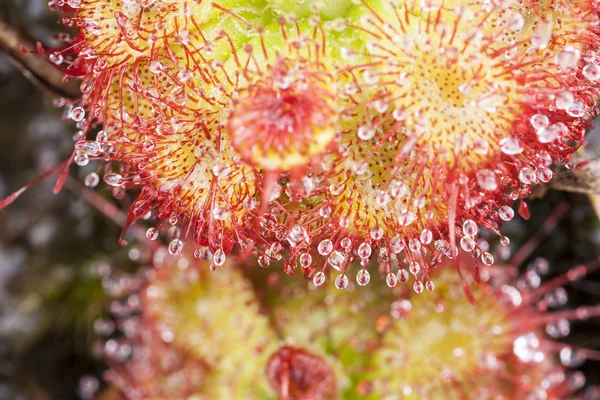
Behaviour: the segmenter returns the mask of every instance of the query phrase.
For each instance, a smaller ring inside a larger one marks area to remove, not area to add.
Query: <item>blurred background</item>
[[[101,281],[95,272],[104,265],[123,267],[134,265],[140,253],[134,248],[119,246],[117,239],[121,228],[94,208],[81,195],[81,188],[68,186],[55,196],[51,191],[57,179],[53,176],[32,188],[6,209],[0,211],[0,399],[81,399],[81,386],[102,385],[101,374],[106,367],[101,359],[92,356],[95,339],[93,324],[106,308]],[[55,106],[53,94],[28,80],[7,54],[0,50],[0,199],[8,195],[69,156],[73,147],[73,137],[77,130],[73,122],[62,120],[62,110]],[[580,263],[590,262],[600,256],[600,224],[587,196],[549,190],[543,198],[529,201],[532,218],[527,224],[519,216],[504,227],[503,232],[511,238],[510,249],[513,253],[537,233],[550,213],[560,204],[566,204],[569,210],[557,226],[536,246],[527,261],[544,256],[550,263],[550,277],[559,274]],[[0,0],[0,16],[33,38],[51,47],[54,35],[66,30],[55,22],[61,17],[49,11],[46,0]],[[569,294],[569,307],[600,304],[600,274],[596,273],[566,287]],[[563,340],[600,350],[600,318],[573,323],[571,335]],[[580,369],[585,373],[589,384],[600,384],[600,362],[587,361]],[[81,183],[90,169],[71,167],[70,175]],[[592,133],[589,140],[597,141],[598,133]]]

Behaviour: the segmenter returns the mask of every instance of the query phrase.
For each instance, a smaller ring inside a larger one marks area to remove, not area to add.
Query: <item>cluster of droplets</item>
[[[594,0],[527,2],[458,1],[452,8],[434,0],[411,4],[379,0],[347,1],[334,6],[311,2],[304,7],[276,2],[245,4],[236,0],[214,3],[187,1],[116,1],[84,0],[52,3],[68,15],[62,22],[78,26],[81,34],[65,47],[48,52],[49,60],[71,76],[82,78],[82,100],[65,106],[66,116],[77,124],[73,162],[83,167],[98,159],[101,165],[85,177],[86,186],[96,187],[102,179],[119,199],[125,197],[127,189],[142,189],[130,209],[126,228],[139,219],[158,221],[146,234],[151,241],[166,236],[169,254],[180,255],[188,242],[194,242],[196,258],[212,258],[211,270],[222,266],[235,245],[242,255],[253,254],[262,268],[283,259],[285,273],[295,275],[298,271],[318,286],[330,279],[342,290],[354,278],[361,287],[372,281],[370,263],[379,264],[379,273],[390,288],[411,280],[416,293],[435,288],[429,273],[440,263],[465,251],[477,259],[473,270],[493,264],[493,256],[480,247],[477,234],[481,228],[497,233],[506,247],[510,240],[500,234],[501,224],[514,218],[513,204],[530,193],[534,185],[550,182],[555,161],[571,167],[570,157],[584,142],[583,134],[598,111],[594,104],[600,73],[596,51],[600,47],[598,5]],[[517,210],[526,219],[530,213],[523,200]]]
[[[101,340],[94,348],[111,368],[104,376],[112,387],[107,392],[107,399],[134,399],[155,396],[178,398],[185,396],[208,396],[212,398],[278,398],[301,399],[313,395],[324,399],[378,397],[401,393],[409,398],[443,399],[452,394],[465,394],[469,397],[505,396],[509,398],[558,399],[581,393],[581,399],[595,399],[599,392],[592,386],[581,392],[586,383],[584,375],[577,370],[589,357],[596,357],[596,351],[558,341],[570,334],[570,322],[598,317],[600,307],[589,305],[567,310],[567,296],[564,285],[583,279],[585,275],[597,269],[597,263],[578,266],[554,278],[544,278],[551,268],[545,259],[536,259],[521,273],[513,266],[482,267],[477,285],[470,279],[465,280],[471,292],[466,296],[450,259],[440,265],[436,292],[418,296],[406,287],[398,286],[391,291],[379,282],[365,287],[358,282],[348,282],[347,291],[338,291],[331,281],[318,291],[309,283],[292,279],[284,274],[259,270],[242,277],[241,270],[229,264],[219,275],[208,272],[207,263],[185,256],[178,258],[170,256],[165,248],[153,254],[153,267],[131,275],[104,265],[99,269],[105,291],[110,294],[109,315],[94,322],[94,330]],[[459,262],[469,264],[469,258],[462,256]]]
[[[565,398],[580,393],[583,398],[597,398],[598,390],[592,387],[580,392],[585,383],[585,375],[576,369],[596,353],[592,350],[557,342],[569,334],[569,321],[587,319],[598,315],[598,306],[582,307],[571,310],[562,309],[568,301],[563,284],[579,280],[595,266],[578,266],[561,276],[545,281],[543,277],[549,270],[548,261],[537,258],[521,275],[512,267],[498,266],[482,269],[481,276],[482,284],[471,286],[478,305],[472,305],[457,284],[458,278],[447,266],[440,272],[438,281],[439,291],[425,297],[412,295],[392,303],[389,314],[381,316],[379,322],[383,335],[372,365],[375,370],[362,385],[372,393],[383,395],[402,392],[407,397],[441,399],[455,390],[469,397],[489,398],[501,395],[508,398],[553,399]]]

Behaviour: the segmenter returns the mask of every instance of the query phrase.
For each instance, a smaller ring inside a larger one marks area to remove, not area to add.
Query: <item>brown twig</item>
[[[79,90],[76,80],[64,82],[64,74],[55,68],[46,60],[40,55],[28,53],[26,54],[21,51],[22,47],[33,49],[37,47],[34,40],[10,23],[4,15],[0,14],[0,51],[6,52],[21,71],[27,77],[37,85],[48,91],[55,96],[65,98],[74,99],[80,96]]]
[[[600,193],[600,159],[591,159],[586,165],[580,168],[568,169],[563,167],[559,168],[555,171],[556,174],[550,184],[550,188],[557,190],[561,190],[565,191],[596,195]]]

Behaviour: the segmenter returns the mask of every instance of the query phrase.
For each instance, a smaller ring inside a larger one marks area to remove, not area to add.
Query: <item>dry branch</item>
[[[55,96],[73,99],[79,97],[79,90],[75,81],[63,82],[64,74],[55,68],[46,60],[40,55],[28,53],[24,54],[21,50],[22,46],[29,49],[36,49],[36,42],[8,21],[6,17],[0,14],[0,51],[5,51],[24,74],[37,85],[48,91]]]

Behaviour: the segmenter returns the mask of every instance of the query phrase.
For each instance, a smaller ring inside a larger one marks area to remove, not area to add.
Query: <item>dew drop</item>
[[[554,174],[553,173],[549,168],[543,168],[542,170],[538,171],[537,177],[541,182],[546,183],[550,182],[552,179]]]
[[[396,286],[398,281],[398,279],[396,275],[390,272],[390,273],[387,274],[386,279],[386,284],[390,287],[392,288]]]
[[[409,244],[408,246],[411,252],[416,253],[420,251],[421,246],[420,242],[416,239],[415,240],[414,238],[409,240]]]
[[[151,227],[147,229],[146,233],[146,237],[151,240],[155,240],[158,238],[159,234],[158,230],[156,228],[152,227]]]
[[[342,275],[338,275],[335,280],[335,284],[336,288],[341,289],[345,289],[348,285],[348,279],[346,275],[344,274],[340,274]]]
[[[565,318],[561,318],[554,321],[549,322],[546,326],[546,331],[551,338],[558,339],[569,335],[570,331],[570,325],[569,321]]]
[[[356,279],[357,283],[361,286],[364,286],[368,284],[370,280],[370,276],[369,272],[365,269],[361,269],[357,274]]]
[[[426,13],[429,12],[435,12],[441,9],[443,4],[443,0],[420,0],[420,4],[422,11]]]
[[[300,265],[304,268],[309,268],[312,262],[312,256],[308,253],[304,253],[299,256]]]
[[[218,178],[226,177],[229,173],[231,169],[229,165],[227,164],[220,163],[215,165],[211,168],[212,175]]]
[[[427,280],[425,286],[427,290],[427,291],[431,292],[433,291],[435,287],[433,282],[431,280]]]
[[[178,80],[182,83],[184,83],[191,79],[193,76],[193,75],[190,71],[184,70],[182,70],[178,72],[177,76]]]
[[[514,215],[514,211],[511,207],[507,206],[502,206],[499,210],[499,215],[501,219],[505,221],[509,221],[513,219]]]
[[[323,205],[319,210],[319,215],[324,218],[329,218],[332,212],[332,210],[331,206],[327,205]]]
[[[388,102],[384,99],[379,99],[373,105],[376,111],[382,114],[386,112],[388,110],[389,106]]]
[[[494,262],[494,258],[490,253],[486,252],[484,252],[481,257],[482,262],[486,265],[489,266],[493,264]]]
[[[525,21],[521,13],[515,12],[513,12],[507,20],[507,26],[506,24],[507,29],[513,31],[517,32],[521,30],[525,23]]]
[[[70,115],[71,119],[76,122],[79,122],[83,120],[85,116],[85,110],[81,107],[76,107],[71,110]]]
[[[393,252],[397,254],[403,251],[405,246],[404,242],[399,235],[395,235],[390,241],[390,246]]]
[[[585,356],[583,351],[577,350],[573,350],[571,347],[567,346],[561,350],[559,355],[561,363],[565,366],[572,368],[576,368],[582,365],[585,361]]]
[[[499,143],[501,147],[501,151],[505,154],[510,155],[514,155],[522,153],[523,149],[520,143],[517,138],[511,137],[506,137],[508,138],[503,138]]]
[[[549,124],[549,118],[546,116],[542,114],[535,114],[530,118],[530,122],[532,126],[536,131],[543,128],[548,126]]]
[[[531,184],[536,181],[536,177],[535,170],[534,172],[531,168],[525,167],[520,170],[519,175],[519,180],[523,183],[527,185]]]
[[[385,191],[382,190],[381,192],[380,190],[376,197],[376,204],[380,207],[382,207],[389,203],[390,199],[390,195]]]
[[[367,243],[363,243],[358,247],[357,251],[357,255],[363,260],[364,260],[368,259],[371,255],[372,251],[371,246]]]
[[[375,240],[378,240],[382,238],[384,234],[384,230],[382,228],[378,227],[373,227],[370,232],[370,236]]]
[[[562,131],[558,123],[550,126],[542,128],[537,131],[537,136],[540,143],[550,143],[556,140],[560,135]]]
[[[412,261],[409,266],[409,270],[411,274],[415,275],[419,273],[421,268],[419,263],[416,261]]]
[[[102,130],[98,132],[96,136],[96,141],[99,142],[104,142],[108,140],[108,134],[106,131]]]
[[[79,166],[86,166],[89,162],[90,159],[89,158],[88,154],[79,152],[76,154],[74,158],[74,162]]]
[[[416,280],[413,285],[413,290],[418,294],[422,293],[424,289],[424,286],[422,282],[418,280]]]
[[[318,250],[319,254],[324,255],[328,255],[333,249],[333,245],[330,239],[323,239],[318,245]]]
[[[373,138],[375,134],[375,129],[372,127],[368,125],[363,125],[358,128],[358,130],[357,134],[360,139],[365,141],[369,140]]]
[[[119,174],[110,173],[104,175],[103,179],[105,183],[111,186],[117,187],[122,186],[125,182],[124,178]]]
[[[97,141],[79,141],[75,144],[75,148],[87,154],[87,155],[96,156],[100,153],[101,150],[100,145]]]
[[[224,264],[226,257],[226,256],[223,250],[221,249],[217,249],[214,254],[213,257],[213,263],[217,265],[217,266],[221,266]]]
[[[555,56],[555,62],[558,67],[563,71],[568,72],[576,69],[580,58],[581,54],[579,50],[572,47],[566,47],[565,49],[559,52]]]
[[[469,252],[472,251],[475,247],[476,243],[475,242],[472,238],[468,237],[463,237],[460,242],[461,246],[461,248],[465,251]]]
[[[97,186],[100,180],[98,174],[94,172],[93,172],[91,173],[90,173],[85,177],[84,182],[85,186],[88,187],[93,188]]]
[[[497,190],[498,186],[496,178],[496,174],[492,171],[488,169],[484,169],[477,172],[476,176],[477,182],[481,188],[487,191],[492,191]]]
[[[484,139],[478,138],[472,143],[473,150],[476,154],[485,155],[488,153],[489,149],[489,143],[488,141]]]
[[[334,251],[328,259],[328,263],[335,269],[339,271],[341,271],[343,265],[346,259],[344,255],[338,251]]]
[[[352,244],[352,242],[350,238],[346,237],[347,238],[342,239],[340,243],[341,247],[347,250],[351,248]]]
[[[404,269],[400,269],[397,274],[397,279],[402,283],[404,283],[408,281],[410,276],[408,271]]]
[[[320,271],[316,273],[313,278],[313,284],[318,287],[319,286],[320,286],[324,283],[326,278],[324,273],[321,271]]]
[[[593,82],[599,81],[600,77],[600,66],[594,63],[590,63],[585,66],[582,71],[583,76],[587,79]]]
[[[270,258],[265,255],[261,255],[263,256],[258,257],[258,264],[261,266],[259,267],[265,268],[269,267],[270,263]]]
[[[452,258],[452,253],[450,244],[446,241],[441,239],[435,242],[435,248],[443,254],[450,258]]]
[[[581,99],[577,99],[573,101],[573,103],[567,109],[567,114],[573,117],[582,117],[585,113],[586,109],[585,102]]]
[[[376,85],[379,81],[379,75],[377,71],[370,69],[366,69],[363,73],[363,78],[367,84],[372,85]]]
[[[533,33],[531,40],[532,45],[536,48],[541,50],[546,48],[550,40],[552,32],[553,23],[550,21],[540,21],[536,27]]]
[[[399,109],[394,109],[394,111],[392,113],[392,117],[397,121],[401,121],[405,120],[406,116],[406,111],[403,109],[397,108]]]
[[[168,250],[169,254],[174,255],[179,255],[183,249],[183,245],[184,245],[182,241],[178,239],[174,239],[169,243],[168,248]]]
[[[425,229],[421,232],[420,237],[420,242],[426,245],[430,244],[433,238],[433,235],[431,231],[427,229]]]
[[[463,226],[463,233],[467,236],[473,238],[477,235],[478,231],[478,227],[474,220],[470,220],[472,219],[468,219],[464,221]]]
[[[556,95],[556,99],[555,101],[556,107],[560,110],[565,110],[569,108],[573,103],[575,99],[573,94],[571,92],[567,91],[561,91]]]
[[[49,57],[48,57],[51,62],[57,65],[59,65],[63,63],[64,62],[64,58],[62,54],[58,54],[50,54]]]
[[[404,196],[407,192],[408,190],[408,186],[404,183],[400,181],[394,180],[392,181],[391,181],[389,190],[392,197],[396,198]]]

